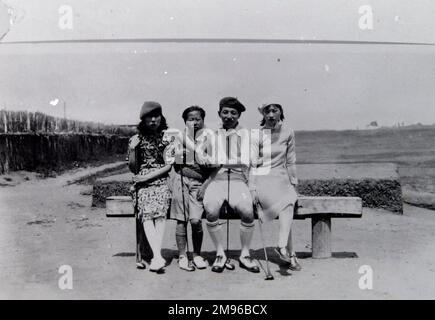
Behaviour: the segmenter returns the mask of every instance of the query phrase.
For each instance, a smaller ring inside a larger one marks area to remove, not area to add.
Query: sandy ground
[[[147,270],[136,270],[134,251],[135,242],[134,219],[106,218],[104,209],[90,207],[91,199],[88,185],[65,185],[68,181],[83,173],[82,168],[54,178],[41,179],[21,173],[15,174],[22,182],[0,187],[0,298],[7,299],[238,299],[435,299],[435,211],[405,205],[403,217],[382,210],[364,209],[363,219],[333,219],[333,258],[320,260],[310,258],[310,221],[296,221],[294,225],[295,248],[301,257],[302,271],[289,273],[273,253],[278,225],[274,222],[264,228],[274,281],[264,281],[264,274],[253,274],[239,268],[219,274],[212,273],[209,269],[186,273],[177,267],[174,233],[175,227],[174,221],[168,221],[163,253],[169,264],[165,274],[158,275]],[[58,285],[59,269],[63,265],[71,265],[73,272],[73,290],[61,290]],[[373,271],[373,290],[361,290],[358,285],[361,275],[357,272],[362,265],[369,265]],[[238,221],[231,221],[231,255],[236,258],[240,244],[238,237]],[[254,237],[252,255],[264,262],[260,234],[257,227]],[[205,231],[203,250],[207,258],[212,259],[213,249],[209,236]]]

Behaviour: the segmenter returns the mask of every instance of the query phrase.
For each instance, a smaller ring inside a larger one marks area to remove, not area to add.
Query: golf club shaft
[[[228,191],[227,204],[225,208],[225,214],[227,218],[227,246],[226,250],[227,260],[225,264],[227,269],[232,270],[236,269],[235,268],[235,267],[231,262],[230,258],[228,257],[229,255],[229,214],[228,210],[229,202],[229,187],[230,183],[229,179],[230,179],[229,175],[229,171],[228,172]],[[231,169],[227,169],[229,170]]]
[[[232,270],[236,269],[235,268],[235,267],[231,262],[230,258],[229,257],[229,214],[228,209],[229,205],[230,189],[230,170],[232,169],[228,169],[228,188],[227,205],[225,209],[227,220],[227,248],[226,252],[227,258],[226,265],[227,269]]]
[[[268,256],[267,257],[267,252],[265,244],[263,232],[262,227],[262,223],[259,218],[258,223],[259,221],[259,224],[260,234],[264,251],[264,253],[266,261],[266,277],[273,277],[270,270]]]
[[[227,263],[229,263],[230,265],[229,254],[229,214],[228,209],[230,202],[230,175],[231,169],[229,168],[227,168],[227,205],[225,209],[225,211],[227,219],[227,248],[226,252],[227,258]],[[229,160],[230,153],[229,140],[229,136],[227,136],[227,156]]]

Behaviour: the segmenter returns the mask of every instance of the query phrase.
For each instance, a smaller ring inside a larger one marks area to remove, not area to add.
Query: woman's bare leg
[[[278,247],[281,248],[286,248],[288,244],[290,236],[291,227],[293,219],[293,206],[289,206],[289,208],[283,212],[280,213],[279,218],[279,230]]]
[[[290,268],[291,270],[300,271],[302,268],[298,261],[297,257],[296,259],[296,254],[294,248],[292,238],[292,231],[291,228],[288,236],[287,249],[287,251],[291,257],[290,264]]]
[[[291,255],[295,254],[293,247],[292,236],[292,230],[290,230],[288,238],[287,246],[287,250]]]

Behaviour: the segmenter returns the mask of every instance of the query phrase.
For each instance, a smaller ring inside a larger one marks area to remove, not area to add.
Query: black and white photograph
[[[154,300],[215,302],[212,308],[172,305],[164,310],[165,314],[189,316],[267,314],[267,304],[241,304],[237,301],[316,300],[435,300],[435,2],[402,0],[123,0],[0,0],[0,300]]]

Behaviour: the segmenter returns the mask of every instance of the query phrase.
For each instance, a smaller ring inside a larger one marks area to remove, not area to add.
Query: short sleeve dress
[[[296,170],[295,139],[294,131],[281,122],[275,128],[267,130],[261,129],[262,133],[262,138],[255,141],[252,150],[257,150],[261,157],[261,165],[257,168],[250,171],[249,181],[250,189],[256,191],[257,200],[261,204],[263,221],[270,221],[279,216],[284,210],[288,210],[290,206],[294,205],[297,199],[297,194],[294,185],[297,184]],[[258,161],[258,159],[253,160]]]
[[[166,176],[149,182],[138,190],[138,201],[137,205],[138,213],[138,218],[143,221],[161,217],[165,218],[169,209],[171,198],[171,193],[168,184],[168,177]],[[139,146],[141,163],[140,168],[139,175],[145,175],[153,171],[164,167],[167,163],[165,153],[167,153],[172,141],[170,136],[165,131],[162,132],[145,136],[140,134],[139,135]],[[136,204],[136,196],[133,192],[133,200],[135,206]]]

